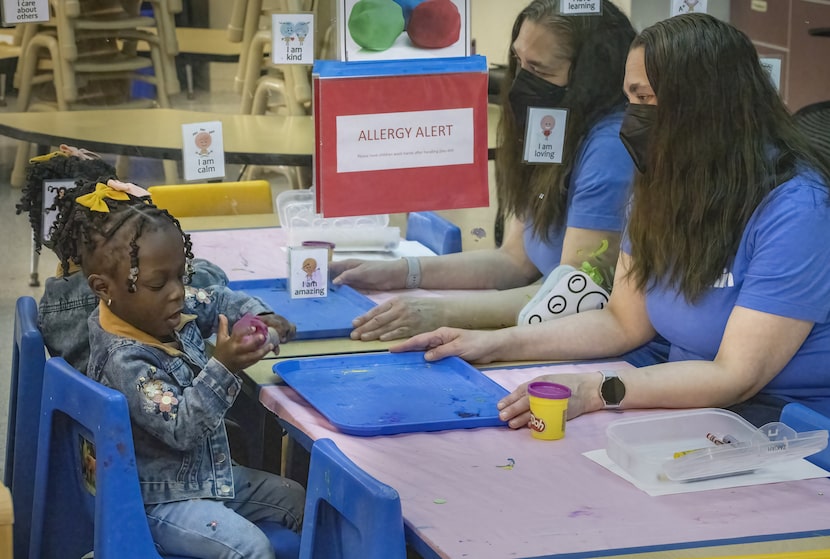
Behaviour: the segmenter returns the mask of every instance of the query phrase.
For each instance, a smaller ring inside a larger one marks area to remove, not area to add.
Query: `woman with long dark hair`
[[[516,18],[512,31],[508,69],[502,89],[496,172],[499,208],[507,220],[504,240],[500,247],[440,256],[385,262],[346,261],[331,263],[335,283],[386,290],[419,287],[430,289],[496,289],[501,291],[464,297],[421,298],[399,297],[382,304],[355,320],[353,338],[366,340],[402,338],[443,325],[465,327],[504,327],[516,324],[518,313],[539,288],[538,281],[561,264],[579,268],[587,261],[604,275],[606,289],[610,289],[633,172],[633,164],[618,136],[625,101],[621,91],[626,53],[635,33],[628,19],[610,1],[603,1],[601,15],[573,16],[560,14],[560,0],[533,0]],[[529,108],[567,109],[561,164],[530,164],[523,157],[527,126]],[[595,261],[591,255],[607,244],[607,251]]]
[[[541,324],[492,332],[470,332],[444,328],[412,338],[394,350],[428,349],[428,360],[456,354],[475,362],[520,360],[583,359],[617,356],[661,333],[672,345],[667,363],[626,371],[545,377],[573,388],[568,417],[609,407],[638,408],[724,407],[735,410],[757,425],[776,420],[787,402],[800,402],[830,416],[830,242],[830,170],[800,134],[761,65],[749,37],[733,27],[706,14],[689,14],[662,21],[643,31],[633,43],[626,63],[625,90],[630,102],[620,134],[638,168],[628,226],[617,265],[615,287],[607,308]],[[525,384],[500,402],[501,416],[515,428],[527,425],[529,415]]]

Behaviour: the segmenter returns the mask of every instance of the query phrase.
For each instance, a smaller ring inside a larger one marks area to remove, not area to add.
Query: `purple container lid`
[[[327,248],[332,250],[336,247],[335,243],[324,241],[303,241],[302,246],[306,247],[323,248]]]
[[[571,390],[566,386],[556,383],[541,381],[537,381],[529,384],[527,390],[529,395],[536,397],[551,399],[565,399],[571,397]]]

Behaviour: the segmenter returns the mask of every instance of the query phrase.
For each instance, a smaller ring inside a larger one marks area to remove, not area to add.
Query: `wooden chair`
[[[49,0],[53,22],[49,24],[30,23],[23,26],[21,42],[21,63],[15,76],[15,84],[19,89],[17,110],[21,112],[37,110],[71,110],[79,108],[146,108],[155,106],[170,107],[169,96],[180,91],[173,57],[177,49],[170,11],[173,0],[155,0],[156,19],[129,12],[112,0],[104,0],[82,4],[81,0]],[[25,179],[25,165],[32,153],[32,144],[20,141],[10,182],[13,187],[21,187]],[[131,100],[130,95],[130,80],[148,81],[156,86],[157,99]],[[137,43],[146,44],[151,58],[136,55]],[[165,163],[165,172],[167,177],[175,177],[175,164]],[[119,169],[126,170],[126,159],[120,158]],[[39,96],[35,94],[36,88],[45,89]],[[141,72],[152,68],[152,74]],[[154,28],[153,32],[138,28]]]
[[[168,185],[156,185],[148,188],[154,203],[158,206],[165,209],[177,218],[203,216],[258,214],[272,213],[274,211],[270,184],[264,180],[215,183]]]

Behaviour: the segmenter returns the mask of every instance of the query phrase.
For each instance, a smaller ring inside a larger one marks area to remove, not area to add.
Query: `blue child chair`
[[[124,395],[87,377],[58,357],[47,360],[45,364],[32,519],[33,530],[29,550],[30,559],[80,557],[93,549],[95,559],[159,559],[148,525],[140,492],[128,407]],[[296,558],[299,550],[299,535],[275,522],[260,526],[268,535],[280,559]]]
[[[15,314],[7,430],[4,483],[11,490],[15,520],[13,527],[14,556],[20,558],[27,557],[30,530],[37,442],[36,438],[40,416],[40,406],[46,351],[43,339],[37,325],[37,305],[33,297],[25,296],[17,299]]]
[[[800,403],[792,402],[785,405],[782,411],[779,421],[785,424],[793,429],[797,432],[801,432],[821,430],[826,430],[830,431],[830,417],[824,415]],[[823,469],[830,469],[830,445],[821,451],[805,458]]]
[[[462,248],[461,232],[459,227],[450,221],[431,211],[409,212],[406,230],[406,239],[417,241],[430,249],[438,255],[461,252]]]
[[[346,457],[331,439],[318,439],[312,445],[300,554],[301,559],[406,559],[406,548],[400,499],[396,490],[371,476]]]

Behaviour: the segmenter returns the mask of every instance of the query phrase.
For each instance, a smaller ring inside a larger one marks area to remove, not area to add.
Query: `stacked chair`
[[[22,24],[21,61],[15,76],[15,86],[19,89],[17,111],[26,111],[129,108],[170,107],[169,96],[178,93],[180,88],[176,75],[175,56],[178,52],[173,15],[175,10],[181,10],[180,0],[157,0],[153,2],[154,17],[141,16],[138,10],[140,3],[135,0],[50,0],[51,20],[47,23]],[[23,184],[26,163],[31,153],[30,143],[20,142],[11,181],[17,188]],[[132,80],[149,82],[156,86],[156,99],[130,99]],[[150,53],[148,58],[137,53],[139,43]]]
[[[241,114],[280,114],[292,116],[311,114],[311,90],[310,67],[306,65],[274,65],[270,58],[272,35],[269,14],[274,11],[293,13],[312,10],[317,12],[321,1],[279,0],[271,9],[264,7],[262,0],[236,0],[228,29],[228,35],[231,41],[241,41],[241,52],[234,87],[242,95],[240,110]],[[293,188],[309,187],[309,170],[298,167],[283,167],[274,169],[285,177]],[[243,176],[246,180],[252,178],[258,171],[254,168],[248,168]],[[317,51],[315,58],[328,58],[330,53]],[[315,41],[319,50],[320,41]]]

